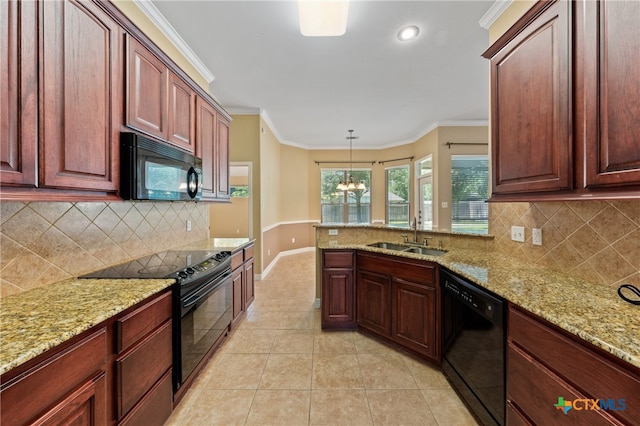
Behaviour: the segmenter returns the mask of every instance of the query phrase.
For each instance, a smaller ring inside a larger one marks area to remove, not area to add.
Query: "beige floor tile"
[[[371,412],[374,425],[419,425],[424,426],[431,425],[438,426],[437,422],[419,390],[367,390],[366,392]]]
[[[442,389],[449,390],[452,388],[439,368],[432,365],[425,361],[420,361],[407,356],[404,360],[420,389]]]
[[[312,389],[363,389],[364,385],[356,354],[314,354],[313,359],[313,372]]]
[[[347,353],[356,354],[356,347],[353,342],[354,332],[348,332],[335,331],[314,335],[314,353]]]
[[[311,391],[311,402],[310,425],[335,425],[364,426],[373,424],[365,391],[353,389],[321,390],[320,389]]]
[[[260,380],[259,389],[305,389],[309,390],[311,386],[312,368],[312,354],[272,354],[270,355]]]
[[[203,390],[185,415],[182,425],[186,426],[225,425],[243,425],[246,420],[253,401],[256,390]]]
[[[274,330],[262,330],[238,329],[233,332],[228,340],[221,348],[221,353],[270,353],[276,333]]]
[[[398,354],[358,354],[358,359],[363,378],[364,384],[366,389],[419,389],[410,371],[404,362],[402,356]]]
[[[210,379],[202,385],[206,389],[257,389],[260,379],[268,358],[269,354],[220,354],[221,359],[217,366],[210,376]]]
[[[304,425],[308,425],[310,405],[310,390],[258,390],[256,394],[246,422],[247,425],[285,425],[289,426]]]
[[[441,389],[439,390],[422,390],[422,393],[429,406],[432,407],[432,411],[438,422],[441,425],[475,426],[479,424],[469,412],[466,407],[461,401],[453,389]]]
[[[398,353],[397,349],[392,348],[392,347],[377,340],[376,339],[360,333],[355,333],[353,340],[358,354],[394,354]]]
[[[312,353],[314,348],[314,335],[312,330],[278,330],[271,348],[271,353]]]

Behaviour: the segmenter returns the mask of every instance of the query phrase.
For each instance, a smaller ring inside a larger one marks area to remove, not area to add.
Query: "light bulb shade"
[[[357,187],[357,189],[362,190],[366,190],[366,187],[363,181],[360,181]]]
[[[301,34],[305,36],[340,36],[346,33],[349,4],[348,0],[298,0],[298,9]]]
[[[349,191],[353,191],[357,189],[355,183],[352,181],[350,181],[347,188]]]
[[[340,182],[337,186],[337,190],[339,190],[343,191],[347,190],[347,186],[344,182],[340,181]]]

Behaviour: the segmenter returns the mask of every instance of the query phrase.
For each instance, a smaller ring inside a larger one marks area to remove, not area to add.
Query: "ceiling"
[[[210,86],[210,92],[229,113],[262,113],[281,143],[312,149],[348,149],[348,129],[354,129],[353,149],[382,148],[413,142],[438,125],[485,125],[488,118],[489,63],[479,55],[488,47],[488,31],[478,23],[494,1],[351,1],[346,34],[339,37],[305,37],[300,34],[295,1],[184,1],[153,0],[155,6],[215,77]],[[410,24],[419,25],[421,33],[414,41],[400,42],[395,36],[401,28]]]

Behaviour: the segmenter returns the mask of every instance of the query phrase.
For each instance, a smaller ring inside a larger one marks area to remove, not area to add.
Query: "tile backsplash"
[[[13,202],[1,202],[0,210],[0,295],[4,296],[80,275],[132,259],[206,238],[209,234],[209,217],[207,204],[187,202],[36,202],[29,203]],[[186,232],[186,220],[192,221],[192,231]]]
[[[495,250],[503,254],[543,266],[591,281],[607,285],[618,285],[622,283],[640,284],[640,201],[571,201],[567,202],[506,203],[491,203],[490,208],[490,233],[495,236]],[[525,226],[525,243],[511,242],[511,225]],[[531,236],[532,228],[542,228],[543,246],[533,246]]]

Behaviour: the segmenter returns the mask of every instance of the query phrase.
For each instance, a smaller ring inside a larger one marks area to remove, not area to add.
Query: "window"
[[[323,169],[321,172],[321,219],[322,223],[370,223],[371,219],[370,190],[371,176],[371,170],[337,170]],[[344,191],[337,190],[337,186],[341,180],[344,182],[348,180],[350,174],[355,182],[364,181],[367,190]]]
[[[451,159],[452,203],[451,209],[452,219],[452,231],[483,234],[488,234],[488,203],[486,203],[488,196],[488,157],[484,155],[452,155]]]
[[[247,185],[232,185],[230,188],[230,197],[241,198],[248,198],[249,196],[249,186]]]
[[[409,226],[409,166],[392,167],[386,170],[386,221],[389,226]]]
[[[422,229],[429,230],[433,229],[433,172],[432,155],[429,155],[416,163],[417,181],[417,199],[418,213],[415,215],[421,217]]]

